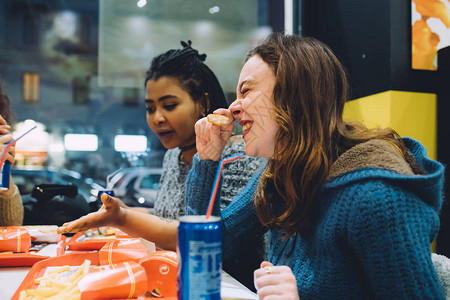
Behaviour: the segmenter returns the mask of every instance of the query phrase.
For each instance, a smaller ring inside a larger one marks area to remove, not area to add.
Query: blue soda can
[[[10,170],[11,166],[9,161],[7,160],[6,159],[2,167],[1,165],[0,180],[0,187],[5,187],[9,189],[10,187]],[[9,142],[5,143],[5,146],[11,143]]]
[[[11,169],[10,163],[9,161],[5,161],[1,171],[0,173],[0,177],[1,187],[5,187],[9,189],[10,185],[10,167]]]
[[[178,300],[199,299],[220,300],[222,258],[222,231],[221,218],[216,216],[211,216],[207,219],[205,215],[188,215],[179,218],[177,253],[178,252]]]
[[[105,193],[113,197],[115,196],[114,191],[112,190],[101,190],[103,191],[98,191],[96,204],[97,204],[98,207],[101,207],[103,203],[102,203],[101,199],[101,195],[104,193]]]

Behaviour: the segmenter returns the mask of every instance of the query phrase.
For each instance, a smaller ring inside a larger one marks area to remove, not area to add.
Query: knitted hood
[[[402,183],[415,193],[426,203],[438,211],[440,210],[443,196],[444,168],[442,164],[427,157],[425,147],[415,140],[411,138],[402,138],[406,146],[409,150],[406,160],[388,143],[382,140],[372,140],[358,145],[350,149],[341,155],[331,166],[327,182],[324,188],[333,188],[348,184],[352,182],[370,179],[386,179],[402,185]]]

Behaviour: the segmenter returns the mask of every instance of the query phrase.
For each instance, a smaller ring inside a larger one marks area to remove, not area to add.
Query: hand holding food
[[[203,118],[198,121],[195,126],[196,140],[196,144],[199,157],[204,160],[219,161],[226,143],[230,137],[234,130],[234,120],[229,109],[219,109],[213,112],[215,113],[207,116],[207,118]]]
[[[126,214],[125,209],[121,207],[118,199],[109,195],[105,193],[101,195],[101,201],[103,202],[103,206],[96,212],[91,213],[73,221],[64,224],[58,228],[58,233],[75,232],[87,230],[91,228],[97,227],[108,226],[118,227],[118,225],[123,223]]]

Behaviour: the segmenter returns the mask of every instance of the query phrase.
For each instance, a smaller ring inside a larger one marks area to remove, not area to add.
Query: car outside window
[[[158,189],[159,185],[160,175],[158,174],[151,174],[143,177],[142,182],[141,180],[140,188],[145,189]]]

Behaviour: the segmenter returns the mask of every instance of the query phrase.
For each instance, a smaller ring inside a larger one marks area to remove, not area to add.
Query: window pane
[[[192,47],[207,55],[206,63],[216,74],[225,92],[234,92],[246,52],[252,48],[257,41],[268,35],[272,31],[267,23],[266,1],[250,0],[243,1],[239,0],[216,1],[206,0],[158,0],[148,1],[142,8],[137,5],[131,6],[128,1],[118,0],[100,0],[99,39],[99,85],[108,86],[135,87],[143,87],[143,75],[149,66],[152,58],[157,55],[170,49],[181,47],[180,41],[192,40]]]

